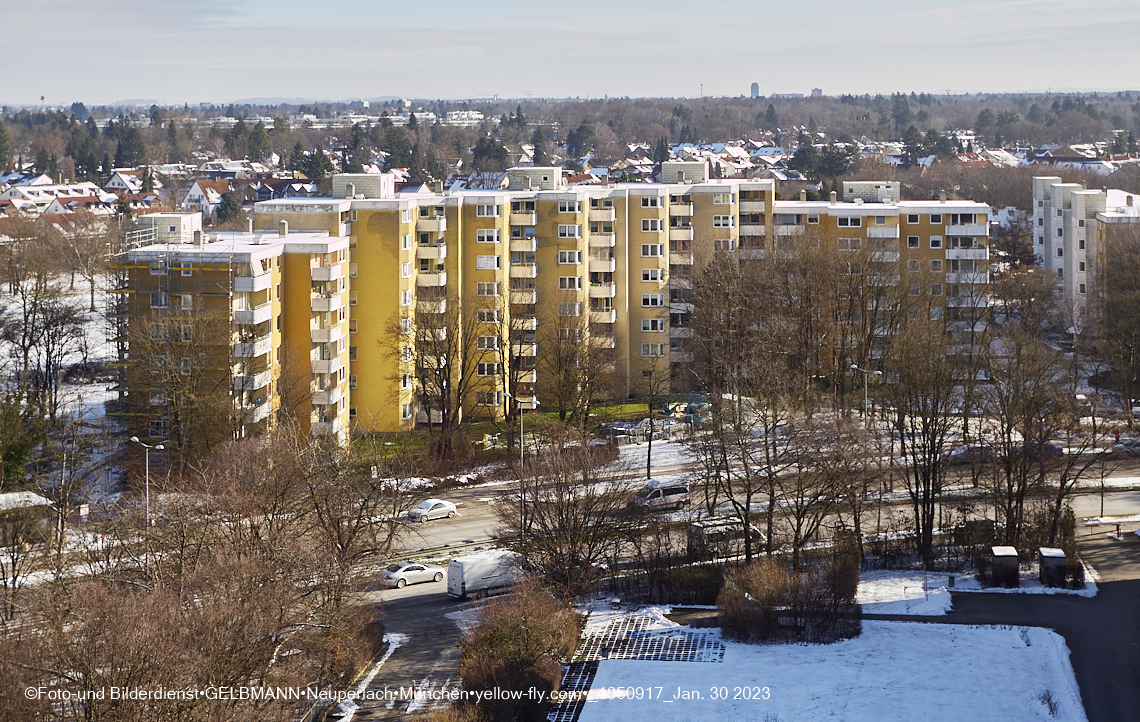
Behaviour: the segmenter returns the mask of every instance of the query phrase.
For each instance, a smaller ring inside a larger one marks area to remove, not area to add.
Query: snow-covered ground
[[[689,467],[693,462],[692,458],[687,455],[685,444],[679,441],[671,441],[655,440],[652,444],[651,459],[652,469],[673,472]],[[645,470],[650,449],[648,443],[637,443],[620,447],[618,459],[614,466],[636,470]],[[655,471],[654,476],[659,476]]]
[[[678,636],[699,632],[708,645],[723,648],[723,654],[697,654],[694,661],[660,661],[649,658],[602,659],[580,718],[581,722],[615,722],[633,719],[652,719],[656,722],[688,722],[692,720],[842,720],[846,722],[881,722],[887,720],[954,722],[967,718],[1002,720],[1056,720],[1080,722],[1086,719],[1064,639],[1051,631],[1037,628],[987,627],[864,621],[862,636],[828,645],[746,645],[723,640],[717,630],[670,629],[657,608],[646,610],[650,619],[639,635]],[[587,633],[615,620],[616,613],[591,618]],[[1045,702],[1046,694],[1057,707],[1052,716]]]

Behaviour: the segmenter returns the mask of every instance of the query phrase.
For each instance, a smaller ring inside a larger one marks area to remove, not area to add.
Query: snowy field
[[[828,645],[747,645],[722,640],[717,630],[690,630],[672,625],[652,609],[653,621],[639,634],[666,636],[699,632],[711,646],[724,647],[723,655],[709,654],[697,657],[700,661],[659,661],[651,659],[602,659],[580,718],[581,722],[616,722],[634,719],[652,719],[656,722],[689,722],[693,720],[768,720],[786,722],[824,719],[851,722],[913,721],[958,722],[963,719],[1086,721],[1065,641],[1058,634],[1040,628],[988,627],[865,621],[861,637]],[[1052,716],[1044,699],[1051,699],[1057,709]],[[605,620],[591,617],[591,628]]]

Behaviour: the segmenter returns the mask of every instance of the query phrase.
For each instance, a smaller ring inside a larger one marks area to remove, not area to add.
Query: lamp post
[[[868,384],[869,376],[873,374],[882,376],[882,371],[871,371],[860,368],[857,364],[851,364],[850,368],[862,372],[864,375],[864,398],[863,413],[865,420],[868,416]]]
[[[523,429],[523,410],[521,406],[521,402],[509,392],[504,391],[504,394],[509,398],[517,402],[520,422],[520,435],[519,439],[520,455],[520,467],[524,462]],[[540,402],[535,398],[533,402],[536,408]]]
[[[141,445],[145,450],[145,492],[146,506],[147,526],[153,525],[153,520],[151,516],[149,485],[149,454],[150,450],[164,450],[164,446],[160,444],[152,446],[142,442],[137,436],[131,436],[130,441]]]

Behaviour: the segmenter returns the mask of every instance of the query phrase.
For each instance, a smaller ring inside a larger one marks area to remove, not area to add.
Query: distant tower
[[[758,83],[754,82],[751,85],[751,98],[759,98],[759,87]]]
[[[818,97],[823,97],[823,93],[822,89],[818,88],[813,88],[811,92],[811,97],[815,98]]]

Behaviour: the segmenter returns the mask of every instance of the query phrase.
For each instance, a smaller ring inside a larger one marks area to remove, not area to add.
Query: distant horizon
[[[1134,82],[1134,28],[1140,26],[1140,6],[1128,0],[1107,0],[1079,7],[1065,0],[882,0],[873,8],[840,0],[821,0],[810,5],[709,0],[697,6],[681,0],[617,3],[606,0],[579,0],[572,6],[505,0],[476,4],[454,0],[437,0],[428,7],[392,0],[327,0],[318,7],[300,0],[203,0],[190,4],[160,0],[139,11],[122,13],[78,0],[57,0],[50,15],[34,3],[6,4],[6,55],[34,64],[35,72],[13,72],[6,76],[0,104],[16,107],[58,106],[78,102],[96,106],[149,98],[159,105],[228,104],[247,98],[309,98],[308,102],[381,97],[458,99],[595,98],[747,97],[751,82],[758,82],[763,96],[822,88],[828,96],[874,94],[922,88],[930,94],[1122,92]]]

